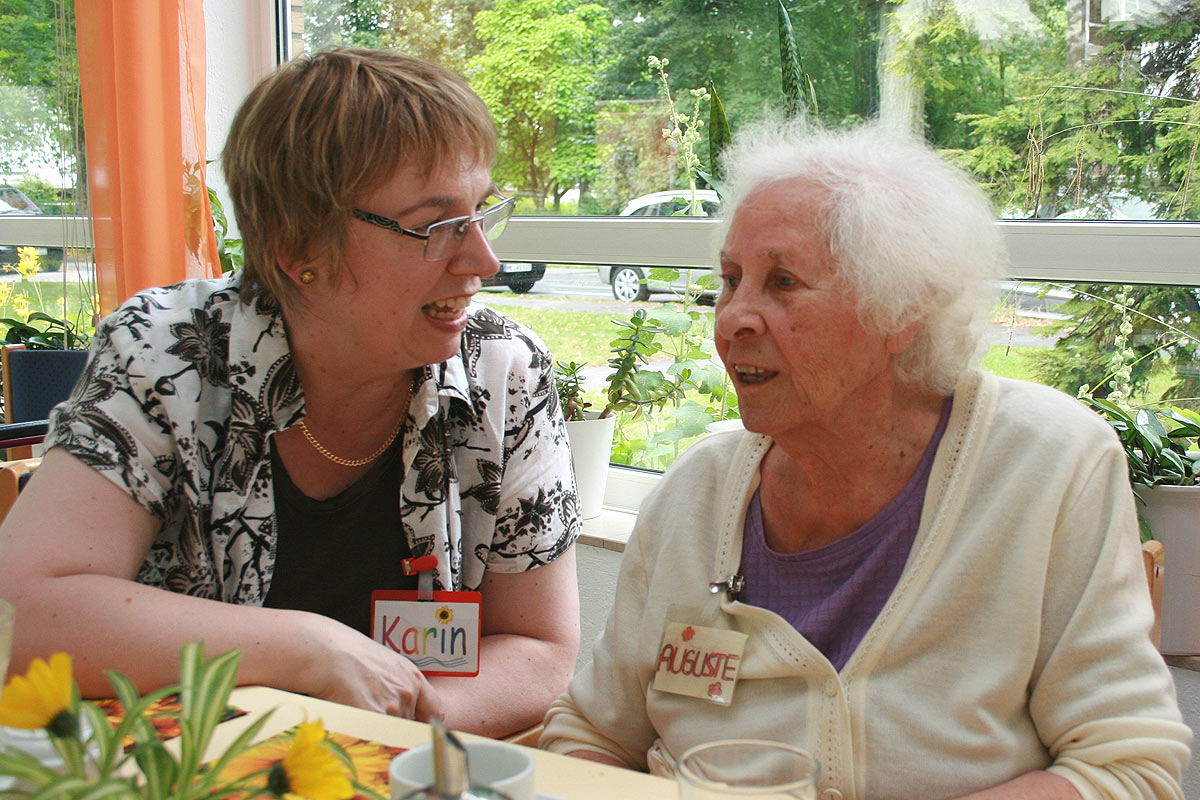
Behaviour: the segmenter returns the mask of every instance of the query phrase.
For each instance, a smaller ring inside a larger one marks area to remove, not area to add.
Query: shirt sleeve
[[[1192,732],[1181,721],[1169,670],[1148,637],[1153,615],[1141,560],[1133,502],[1121,449],[1114,443],[1103,448],[1092,470],[1075,478],[1079,490],[1060,518],[1051,554],[1038,661],[1031,686],[1029,704],[1031,716],[1054,761],[1048,769],[1068,780],[1086,800],[1117,800],[1121,798],[1184,798],[1179,781],[1189,761]]]
[[[523,326],[509,321],[512,326],[513,365],[509,368],[505,385],[502,476],[500,484],[495,532],[487,559],[487,570],[505,573],[521,572],[551,562],[574,544],[582,525],[566,429],[555,389],[552,357],[538,336]]]
[[[167,517],[171,478],[175,472],[174,439],[152,376],[148,375],[143,356],[150,344],[146,339],[129,335],[119,311],[105,319],[97,330],[82,380],[69,399],[55,408],[50,415],[47,448],[60,447],[106,477],[162,521]]]

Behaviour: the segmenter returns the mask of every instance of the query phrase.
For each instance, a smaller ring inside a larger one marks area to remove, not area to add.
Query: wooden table
[[[430,740],[430,731],[426,724],[389,716],[265,687],[244,687],[233,690],[230,703],[248,714],[217,726],[209,758],[222,752],[245,727],[267,710],[276,709],[261,732],[263,738],[285,730],[306,718],[313,720],[321,718],[326,729],[393,746],[409,748]],[[673,781],[641,773],[559,755],[526,747],[534,759],[538,793],[566,800],[670,800],[678,795]],[[482,738],[464,733],[464,739]]]

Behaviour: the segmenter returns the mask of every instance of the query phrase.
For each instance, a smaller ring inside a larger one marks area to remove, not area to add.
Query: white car
[[[630,266],[615,266],[603,265],[597,267],[598,276],[603,283],[611,285],[613,296],[618,300],[627,302],[647,300],[652,293],[670,293],[680,297],[686,289],[688,278],[686,270],[691,272],[693,285],[697,276],[710,273],[709,268],[680,268],[681,276],[673,282],[647,280],[649,268]],[[690,200],[690,190],[684,189],[658,192],[639,197],[629,202],[618,216],[674,216],[685,212]],[[695,192],[705,215],[715,216],[719,213],[720,199],[715,191],[705,189]],[[702,299],[714,299],[719,290],[707,288],[702,291]]]

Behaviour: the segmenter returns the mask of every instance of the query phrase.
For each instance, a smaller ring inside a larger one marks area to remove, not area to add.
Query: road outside
[[[643,302],[622,302],[614,299],[610,287],[601,282],[594,267],[574,268],[549,266],[545,276],[527,294],[504,297],[504,302],[519,305],[535,305],[562,310],[589,311],[628,315],[636,308],[652,308],[670,300],[670,295],[654,295],[651,300]],[[1057,316],[1053,309],[1066,296],[1061,293],[1046,299],[1036,297],[1036,285],[1004,281],[999,288],[1015,309],[1015,314],[1004,324],[992,324],[989,330],[989,344],[1020,346],[1050,347],[1054,340],[1036,334],[1035,330],[1045,319]],[[508,291],[502,287],[484,288],[481,298],[485,303],[487,294],[498,294]]]

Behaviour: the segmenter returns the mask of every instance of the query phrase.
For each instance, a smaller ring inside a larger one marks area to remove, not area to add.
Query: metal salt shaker
[[[506,794],[484,787],[471,787],[466,749],[459,739],[436,718],[431,721],[432,737],[434,784],[405,795],[401,800],[512,800]]]

